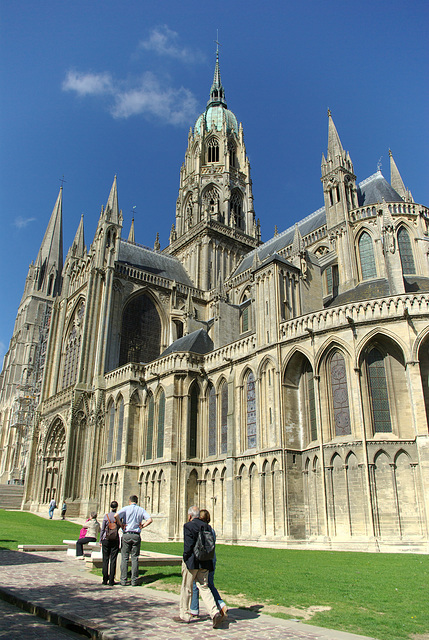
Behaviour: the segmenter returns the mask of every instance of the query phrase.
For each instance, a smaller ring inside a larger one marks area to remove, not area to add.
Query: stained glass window
[[[116,461],[120,460],[121,456],[122,446],[123,428],[124,416],[124,403],[123,398],[121,398],[118,410],[118,427],[117,434],[116,457]]]
[[[150,395],[148,406],[148,417],[147,426],[146,449],[146,459],[151,459],[153,456],[152,450],[153,444],[153,438],[154,416],[154,400],[153,395]]]
[[[155,306],[151,299],[145,295],[141,295],[133,300],[126,306],[122,321],[119,366],[131,362],[148,362],[156,358],[160,353],[161,335],[161,323],[159,315]]]
[[[109,413],[109,428],[107,442],[107,448],[106,461],[111,463],[112,457],[113,436],[114,432],[115,410],[114,402],[112,402]]]
[[[224,382],[221,388],[220,398],[221,400],[221,453],[227,453],[227,442],[228,428],[227,424],[228,406],[228,386],[226,382]]]
[[[398,244],[400,255],[401,260],[402,270],[404,274],[415,274],[415,267],[413,255],[410,238],[407,230],[402,226],[398,232]]]
[[[198,388],[196,384],[194,384],[191,390],[190,397],[190,408],[189,431],[189,457],[192,458],[196,457],[197,453],[197,437],[198,415],[198,407],[199,395]]]
[[[382,354],[374,347],[369,354],[367,363],[369,380],[371,408],[374,428],[374,432],[378,433],[391,432],[392,430],[388,393],[384,361]]]
[[[307,367],[305,374],[306,375],[307,389],[307,394],[308,396],[307,401],[308,411],[310,426],[310,432],[311,442],[317,439],[316,411],[315,404],[314,385],[314,381],[313,372],[309,364]]]
[[[247,332],[249,329],[249,305],[248,305],[242,309],[241,314],[242,329],[242,333]]]
[[[351,432],[351,427],[349,407],[347,379],[345,362],[344,357],[337,349],[332,356],[330,362],[331,384],[332,401],[335,436],[349,435]]]
[[[216,396],[214,387],[211,384],[208,397],[208,407],[209,411],[208,420],[208,440],[209,450],[208,452],[209,456],[216,455],[217,451],[216,440],[216,425],[217,421],[216,402]]]
[[[255,379],[253,373],[251,372],[247,375],[246,390],[246,416],[247,438],[247,448],[256,448],[256,396]]]
[[[366,232],[363,232],[359,239],[359,250],[361,269],[363,279],[373,278],[377,276],[375,260],[373,247],[373,243],[370,235]]]
[[[165,395],[163,390],[159,396],[158,409],[158,421],[157,444],[157,457],[159,458],[164,455],[164,433],[165,411]]]

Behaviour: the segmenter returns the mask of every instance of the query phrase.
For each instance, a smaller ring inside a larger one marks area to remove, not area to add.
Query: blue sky
[[[158,230],[164,248],[174,219],[180,168],[186,149],[188,131],[208,100],[214,70],[216,29],[219,30],[221,74],[228,106],[243,124],[247,150],[251,165],[256,214],[261,220],[263,241],[273,236],[275,224],[280,232],[324,204],[320,178],[320,161],[327,144],[327,107],[331,110],[344,147],[350,152],[358,182],[375,172],[380,160],[384,176],[389,179],[388,151],[390,147],[404,181],[417,202],[428,205],[428,70],[427,37],[429,6],[424,0],[343,2],[230,0],[216,2],[127,0],[95,2],[76,0],[72,2],[2,0],[0,14],[1,93],[0,204],[3,238],[0,260],[1,277],[0,356],[7,349],[30,261],[35,259],[63,177],[64,254],[72,241],[81,216],[84,212],[86,245],[91,243],[102,204],[106,203],[114,175],[118,176],[119,204],[124,214],[124,234],[127,238],[134,206],[136,242],[152,247]]]

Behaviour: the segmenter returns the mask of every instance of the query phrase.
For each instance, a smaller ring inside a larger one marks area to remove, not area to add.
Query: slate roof
[[[194,286],[185,269],[181,263],[174,257],[156,252],[148,248],[137,244],[130,243],[122,239],[120,241],[118,262],[136,267],[143,270],[177,282],[183,284],[190,286]]]
[[[359,206],[363,206],[383,202],[403,202],[403,200],[397,192],[386,180],[380,171],[377,172],[359,184],[357,188],[358,200]]]
[[[380,171],[377,172],[360,183],[357,188],[359,206],[364,206],[384,202],[403,202],[403,200],[399,195],[384,178]],[[292,244],[296,225],[293,225],[278,235],[269,240],[256,249],[247,254],[238,266],[233,276],[237,275],[251,268],[256,250],[262,263],[271,254],[279,252]],[[307,235],[326,224],[326,216],[325,207],[322,207],[297,223],[298,229],[303,237]]]
[[[205,354],[213,350],[214,345],[213,342],[204,329],[200,329],[178,339],[171,344],[159,357],[162,357],[171,353],[178,352],[191,352],[199,354]]]

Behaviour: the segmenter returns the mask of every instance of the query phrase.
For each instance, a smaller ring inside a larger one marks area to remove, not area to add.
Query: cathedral
[[[135,241],[134,224],[124,232],[116,176],[89,249],[85,246],[83,218],[64,260],[62,245],[62,188],[59,194],[36,260],[30,266],[0,381],[0,484],[22,486],[22,510],[44,511],[52,498],[67,501],[70,516],[86,516],[91,510],[106,511],[111,499],[123,504],[133,492],[155,521],[151,528],[164,540],[180,540],[188,506],[195,504],[209,508],[219,541],[301,548],[427,551],[429,516],[429,209],[413,201],[390,152],[390,184],[379,171],[358,183],[349,151],[345,151],[329,111],[327,151],[321,166],[321,208],[264,243],[253,203],[251,172],[242,127],[227,105],[217,57],[208,105],[190,130],[182,167],[175,216],[166,248],[156,240],[153,250]]]

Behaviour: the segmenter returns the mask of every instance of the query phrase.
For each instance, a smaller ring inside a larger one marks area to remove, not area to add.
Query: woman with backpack
[[[214,584],[214,575],[216,563],[216,554],[214,554],[213,561],[213,570],[208,573],[208,584],[216,603],[222,617],[227,617],[227,607],[220,595]],[[195,617],[199,616],[199,591],[195,581],[193,584],[193,590],[190,611],[191,615]],[[210,522],[210,513],[205,509],[200,509],[200,520],[209,524]],[[213,535],[214,541],[216,541],[216,535],[213,528],[209,527]]]
[[[102,556],[103,562],[102,567],[103,585],[108,585],[112,586],[115,584],[114,579],[115,575],[117,558],[119,550],[119,531],[122,527],[121,523],[116,513],[118,506],[118,502],[112,501],[110,505],[111,511],[105,515],[102,522],[100,540],[102,548]]]

